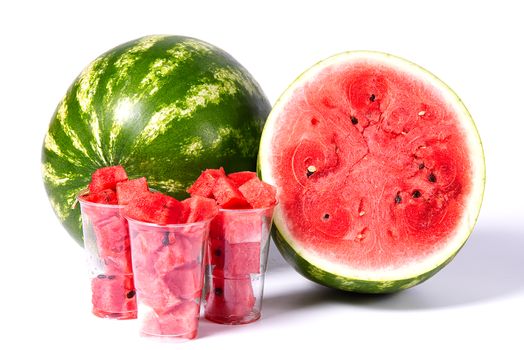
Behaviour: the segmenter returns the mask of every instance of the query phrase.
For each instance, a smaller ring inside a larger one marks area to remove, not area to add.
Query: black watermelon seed
[[[395,198],[395,203],[397,204],[401,203],[402,199],[399,194],[398,192]]]
[[[326,220],[330,218],[330,215],[327,213],[325,213],[323,217],[324,220]]]
[[[162,240],[162,245],[164,246],[168,246],[170,242],[169,239],[169,232],[164,232],[164,236]]]
[[[433,183],[437,182],[436,181],[436,176],[432,173],[430,173],[428,177],[428,180]]]
[[[133,289],[132,291],[129,291],[126,295],[127,298],[130,299],[134,297],[136,293]]]
[[[370,98],[369,98],[371,102],[374,102],[376,98],[377,97],[373,94],[371,94]]]
[[[412,194],[413,198],[417,198],[421,197],[421,194],[419,190],[415,190]]]
[[[418,167],[420,170],[424,169],[425,165],[424,163],[420,163]]]
[[[102,279],[106,279],[107,277],[107,276],[103,274],[99,274],[97,277],[97,278]]]
[[[224,295],[223,294],[223,292],[222,288],[217,287],[217,288],[214,289],[214,291],[215,295],[220,296]]]
[[[358,120],[355,116],[351,116],[350,118],[353,125],[354,125],[358,124]]]

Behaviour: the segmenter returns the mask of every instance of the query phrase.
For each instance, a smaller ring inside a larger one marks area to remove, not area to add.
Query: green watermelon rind
[[[417,285],[427,280],[451,262],[456,255],[462,248],[471,234],[478,219],[484,194],[486,177],[485,158],[481,139],[472,117],[460,98],[450,87],[432,73],[414,63],[397,56],[377,51],[347,51],[318,62],[295,79],[275,103],[272,111],[268,117],[261,138],[261,144],[257,161],[257,173],[260,178],[274,185],[268,170],[270,165],[265,152],[270,149],[271,135],[274,120],[279,112],[278,108],[290,95],[294,87],[304,81],[317,70],[321,69],[337,59],[344,60],[345,57],[353,55],[396,61],[397,64],[409,67],[412,72],[423,75],[447,93],[448,101],[455,105],[458,114],[463,117],[462,122],[467,121],[469,125],[470,135],[474,135],[474,146],[478,154],[476,171],[477,191],[473,192],[470,208],[474,209],[474,213],[468,217],[470,223],[462,228],[463,233],[455,235],[461,238],[447,254],[435,263],[421,271],[411,271],[395,278],[387,277],[366,278],[343,272],[318,258],[313,259],[302,249],[294,245],[285,226],[285,221],[277,207],[273,222],[272,237],[278,249],[288,263],[302,275],[310,280],[332,288],[348,291],[377,294],[397,292]]]
[[[131,178],[146,176],[151,187],[181,199],[187,196],[186,189],[205,168],[225,167],[227,171],[254,170],[262,128],[271,107],[261,88],[248,71],[228,53],[201,40],[183,36],[151,35],[127,42],[108,51],[91,62],[73,82],[56,108],[43,142],[41,163],[43,182],[54,212],[71,236],[79,243],[83,243],[79,206],[75,204],[77,194],[86,188],[92,172],[101,167],[119,164],[123,165]]]

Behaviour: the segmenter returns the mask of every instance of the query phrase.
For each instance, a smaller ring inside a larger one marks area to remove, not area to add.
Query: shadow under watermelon
[[[384,295],[367,295],[334,290],[305,281],[288,292],[274,293],[264,299],[264,315],[269,318],[280,313],[328,304],[346,305],[350,307],[390,310],[411,310],[432,309],[471,305],[524,293],[524,229],[520,227],[511,227],[483,225],[479,224],[467,243],[451,263],[433,277],[420,285],[399,293]]]

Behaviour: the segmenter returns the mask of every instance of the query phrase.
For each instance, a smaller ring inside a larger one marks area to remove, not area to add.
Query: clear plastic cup
[[[99,317],[118,319],[133,319],[137,317],[137,307],[131,259],[130,241],[127,220],[121,216],[120,210],[122,206],[118,205],[102,204],[85,201],[80,195],[78,199],[81,207],[84,242],[90,279],[91,279],[93,314]]]
[[[269,237],[272,221],[274,206],[268,208],[235,210],[227,209],[220,209],[219,214],[212,220],[206,255],[207,261],[205,287],[205,318],[211,321],[223,324],[244,324],[254,322],[261,317],[262,302],[265,276],[269,246]]]
[[[141,335],[151,336],[178,341],[192,339],[197,336],[204,271],[204,253],[205,243],[207,239],[211,220],[185,224],[159,225],[135,220],[128,218],[131,241],[133,268],[138,301],[139,318],[141,325]]]

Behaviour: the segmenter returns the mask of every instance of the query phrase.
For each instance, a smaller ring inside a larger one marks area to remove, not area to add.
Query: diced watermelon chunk
[[[121,205],[127,205],[135,196],[140,195],[144,193],[149,192],[147,181],[145,177],[135,179],[121,182],[117,183],[116,188],[117,195],[118,199],[118,203]]]
[[[254,177],[239,187],[238,189],[242,194],[250,205],[254,208],[265,208],[273,205],[277,203],[276,196],[276,189],[272,186],[262,181],[256,177]]]
[[[218,178],[226,176],[224,169],[222,167],[218,169],[208,169],[204,170],[196,181],[191,185],[187,191],[189,193],[193,196],[193,195],[197,195],[209,198],[212,198],[213,193],[213,189]]]
[[[213,320],[214,319],[222,320],[230,318],[243,318],[249,315],[254,308],[256,300],[253,291],[250,279],[225,279],[218,277],[212,277],[210,280],[210,289],[206,299],[206,318]]]
[[[91,280],[92,290],[93,313],[101,317],[107,317],[113,314],[125,313],[132,312],[136,313],[136,304],[135,289],[133,283],[133,279],[132,275],[99,275]]]
[[[118,201],[117,194],[114,190],[110,189],[106,189],[98,192],[92,193],[82,196],[83,200],[95,203],[106,204],[118,204]]]
[[[246,212],[241,214],[233,213],[223,213],[223,238],[231,244],[237,243],[254,242],[260,242],[262,238],[262,231],[264,230],[263,223],[263,219],[259,212]]]
[[[208,259],[207,264],[212,265],[214,269],[217,269],[223,271],[225,260],[224,256],[225,254],[225,241],[222,239],[209,238],[207,248],[208,250],[206,255]]]
[[[224,253],[225,260],[224,269],[225,277],[247,275],[253,273],[260,273],[260,243],[254,242],[246,243],[228,244],[226,240],[225,249],[225,255]]]
[[[251,208],[251,207],[242,194],[235,186],[233,182],[224,176],[217,179],[214,187],[212,192],[214,197],[219,205],[223,208],[228,209],[240,209]]]
[[[198,322],[200,305],[193,301],[185,301],[174,307],[160,312],[151,312],[147,314],[142,325],[142,333],[150,335],[161,336],[182,336],[188,339],[194,339],[197,335]]]
[[[97,243],[98,251],[101,257],[110,256],[114,254],[129,250],[128,224],[124,217],[116,216],[110,216],[94,225],[94,231]]]
[[[239,187],[248,181],[258,176],[256,174],[255,172],[247,171],[240,171],[242,172],[237,172],[229,174],[227,176],[235,185],[237,188]]]
[[[217,205],[215,200],[196,195],[181,201],[186,206],[188,214],[187,218],[184,222],[191,223],[199,221],[208,220],[212,218],[217,214],[219,209]]]
[[[124,209],[125,215],[133,219],[145,222],[155,223],[160,225],[181,223],[183,218],[184,210],[184,206],[174,198],[157,192],[149,192],[139,196],[135,196]]]
[[[90,193],[95,193],[103,190],[108,189],[116,190],[116,184],[119,182],[126,181],[128,178],[125,169],[120,165],[115,166],[111,166],[97,169],[92,175],[91,181],[89,185],[89,189]]]
[[[187,299],[192,297],[200,291],[201,291],[203,282],[203,271],[200,262],[193,262],[176,268],[165,274],[164,281],[171,292],[178,297]]]
[[[157,275],[162,276],[176,268],[191,262],[198,260],[201,254],[200,250],[201,250],[200,242],[181,235],[177,236],[176,239],[172,238],[172,233],[171,236],[166,235],[164,241],[163,245],[156,253],[154,265]],[[164,244],[168,242],[168,244]]]
[[[138,270],[138,272],[134,270],[139,302],[144,304],[150,307],[156,311],[160,311],[175,306],[181,302],[180,298],[169,290],[164,280],[160,277],[145,271]]]

